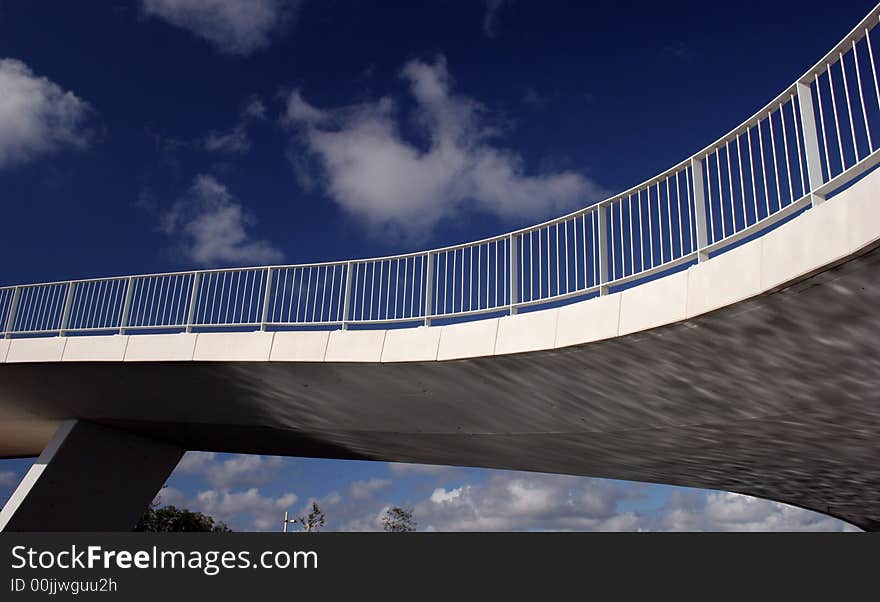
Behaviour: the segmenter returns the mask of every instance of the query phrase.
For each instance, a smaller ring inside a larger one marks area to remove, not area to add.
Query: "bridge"
[[[312,264],[194,271],[0,287],[0,457],[39,457],[0,514],[0,529],[13,530],[129,530],[187,449],[442,464],[540,471],[720,489],[773,499],[833,515],[868,530],[880,529],[880,176],[880,91],[871,36],[880,18],[879,5],[809,70],[743,123],[687,159],[630,189],[557,219],[479,241],[402,255]]]

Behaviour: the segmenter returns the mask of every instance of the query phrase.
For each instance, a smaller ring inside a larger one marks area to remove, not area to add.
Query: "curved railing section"
[[[753,116],[703,150],[644,183],[579,211],[524,229],[470,243],[402,255],[325,263],[185,272],[70,281],[0,288],[0,328],[4,337],[46,334],[134,332],[229,328],[338,327],[414,322],[430,325],[433,320],[516,312],[523,308],[598,294],[708,257],[801,211],[824,201],[829,194],[877,164],[880,153],[880,92],[872,33],[880,18],[879,5],[821,60]]]

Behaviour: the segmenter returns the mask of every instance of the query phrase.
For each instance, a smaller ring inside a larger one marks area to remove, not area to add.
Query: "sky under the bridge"
[[[839,4],[786,1],[735,6],[686,1],[673,10],[656,3],[618,2],[599,7],[592,3],[521,0],[426,0],[399,2],[288,0],[157,0],[94,4],[0,1],[0,202],[6,260],[0,262],[0,284],[221,266],[326,260],[401,252],[473,239],[557,215],[636,183],[683,159],[750,115],[818,59],[874,5],[862,0]],[[733,495],[608,481],[461,469],[433,469],[380,464],[195,454],[186,457],[162,498],[213,513],[239,529],[276,529],[285,508],[297,513],[310,498],[321,499],[333,528],[377,528],[376,517],[387,503],[414,507],[420,526],[442,529],[841,528],[843,524],[811,513]],[[0,501],[10,494],[29,461],[0,462]]]

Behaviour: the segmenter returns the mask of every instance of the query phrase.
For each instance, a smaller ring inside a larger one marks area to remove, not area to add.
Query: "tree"
[[[382,517],[382,522],[384,531],[389,532],[412,532],[416,530],[417,523],[413,518],[412,511],[396,506],[386,510]]]
[[[312,509],[307,516],[302,516],[295,518],[292,522],[301,524],[303,532],[315,532],[325,525],[325,516],[319,507],[317,503],[313,501],[312,504]]]
[[[202,513],[192,511],[171,505],[160,508],[154,500],[136,525],[133,531],[144,532],[230,532],[231,530],[226,524]]]

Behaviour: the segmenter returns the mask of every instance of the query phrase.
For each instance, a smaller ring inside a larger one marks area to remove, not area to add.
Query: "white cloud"
[[[197,489],[195,494],[188,494],[176,487],[164,487],[155,498],[162,505],[175,505],[204,513],[239,530],[275,530],[279,528],[285,510],[290,510],[300,499],[295,493],[287,492],[277,496],[265,495],[255,486],[265,484],[277,478],[284,461],[283,457],[239,454],[217,454],[213,452],[187,452],[180,461],[172,476],[184,474],[197,475],[212,486],[208,489]]]
[[[269,45],[272,34],[279,29],[284,22],[293,15],[300,4],[299,0],[143,0],[142,4],[145,14],[161,18],[175,26],[186,29],[209,42],[222,52],[235,55],[244,55]]]
[[[444,488],[436,488],[429,498],[432,503],[441,504],[448,502],[453,502],[459,499],[464,489],[462,486],[448,491]]]
[[[665,504],[657,510],[633,510],[622,502],[642,499],[645,485],[560,475],[503,472],[494,474],[484,482],[471,482],[448,488],[438,487],[415,505],[414,515],[422,529],[436,531],[598,530],[603,531],[682,530],[689,531],[856,531],[855,527],[831,517],[785,504],[733,493],[680,489],[672,490]],[[374,523],[375,509],[371,507],[364,512],[363,521],[350,523],[369,526]]]
[[[428,475],[445,473],[458,470],[454,467],[439,465],[415,464],[405,463],[388,463],[389,470],[394,474],[400,475],[413,474],[423,474]]]
[[[384,513],[391,506],[385,506],[377,507],[373,506],[369,511],[359,513],[358,515],[345,522],[343,526],[339,528],[340,531],[355,532],[374,532],[383,531],[382,517]]]
[[[0,471],[0,486],[7,487],[16,486],[19,480],[19,476],[16,472],[12,471]]]
[[[356,499],[363,499],[371,497],[374,493],[391,485],[392,481],[389,479],[384,479],[373,477],[368,480],[362,481],[356,481],[351,484],[348,491],[349,495]]]
[[[244,119],[263,119],[266,115],[266,108],[264,103],[257,96],[251,96],[247,101],[242,112]]]
[[[673,491],[658,518],[656,527],[663,530],[686,531],[858,531],[855,527],[837,519],[819,513],[777,502],[729,492],[699,492]]]
[[[282,459],[257,456],[229,456],[206,453],[187,453],[175,472],[197,473],[215,485],[189,497],[176,488],[164,488],[159,497],[161,504],[174,504],[204,512],[240,530],[277,530],[285,509],[294,517],[307,514],[315,500],[327,517],[326,531],[382,531],[381,515],[394,504],[412,508],[419,530],[449,531],[857,531],[855,527],[828,516],[780,503],[732,493],[672,488],[659,506],[648,496],[650,485],[581,477],[510,471],[490,471],[486,479],[473,478],[473,472],[396,472],[393,466],[425,466],[421,465],[388,464],[396,475],[394,491],[389,489],[392,480],[378,476],[351,482],[341,494],[333,490],[323,496],[302,498],[291,492],[271,496],[250,485],[268,483],[282,466]],[[415,499],[394,499],[400,490],[408,489]],[[429,476],[438,484],[423,490],[425,476]],[[455,483],[439,485],[455,476]],[[246,477],[247,472],[263,475],[259,477]],[[407,473],[418,481],[406,481]]]
[[[172,505],[203,513],[230,526],[234,529],[263,531],[270,530],[280,530],[284,513],[297,503],[299,497],[293,493],[287,493],[274,497],[261,494],[258,488],[251,488],[240,491],[218,490],[212,489],[198,491],[192,498],[177,488],[167,487],[162,489],[156,497],[156,501],[161,505]]]
[[[0,168],[22,163],[64,148],[84,149],[89,144],[86,123],[91,113],[89,104],[45,77],[36,76],[23,62],[13,59],[0,59],[0,142]]]
[[[225,489],[250,485],[260,485],[268,482],[276,476],[283,463],[283,458],[276,456],[270,456],[235,454],[221,460],[214,452],[187,452],[177,467],[175,472],[199,475],[215,488]]]
[[[226,132],[211,132],[205,137],[204,144],[206,150],[213,152],[238,153],[243,153],[250,149],[250,138],[245,127],[238,125]]]
[[[639,496],[639,491],[635,487],[602,480],[553,475],[518,473],[497,473],[482,483],[465,484],[452,489],[437,488],[426,498],[415,505],[414,516],[422,529],[434,531],[512,531],[535,530],[631,530],[638,527],[643,519],[635,513],[618,511],[618,504],[624,500]]]
[[[484,107],[473,99],[454,93],[445,58],[439,56],[433,64],[415,60],[408,62],[401,72],[415,100],[414,122],[425,139],[422,146],[404,140],[398,128],[396,103],[388,96],[369,103],[337,109],[326,110],[310,105],[296,89],[288,96],[285,123],[296,129],[305,148],[319,160],[324,172],[326,193],[344,208],[373,226],[418,236],[427,234],[438,221],[468,207],[494,214],[506,219],[542,217],[582,205],[605,194],[601,188],[579,173],[568,171],[527,175],[521,155],[493,144],[497,133],[488,123]]]
[[[161,489],[156,495],[153,501],[161,506],[172,505],[178,507],[186,507],[187,499],[186,494],[182,491],[174,487],[166,486]]]
[[[269,530],[275,525],[280,526],[284,511],[290,508],[299,499],[294,493],[286,493],[274,498],[262,495],[257,488],[251,488],[243,491],[237,492],[211,490],[199,491],[196,496],[196,506],[203,512],[214,517],[218,517],[225,522],[233,522],[238,515],[246,514],[252,522],[253,527],[258,530]]]
[[[268,263],[279,262],[283,257],[282,253],[266,240],[252,240],[246,229],[256,221],[225,186],[212,176],[203,174],[196,177],[188,194],[179,200],[162,218],[162,228],[166,235],[179,240],[178,249],[182,256],[191,261],[204,266],[213,266],[221,264]]]
[[[239,122],[233,127],[225,132],[211,131],[205,137],[203,143],[205,150],[212,152],[235,153],[243,153],[249,150],[251,146],[251,141],[248,129],[251,122],[264,119],[266,111],[265,105],[259,98],[251,97],[244,107]]]
[[[181,459],[176,467],[174,472],[191,473],[197,474],[202,473],[212,465],[216,460],[217,454],[213,452],[188,451]]]

